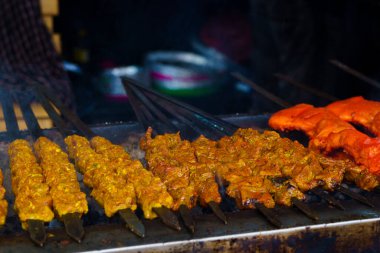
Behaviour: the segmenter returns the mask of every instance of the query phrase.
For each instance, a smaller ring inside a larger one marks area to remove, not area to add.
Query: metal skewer
[[[371,207],[374,207],[374,205],[365,197],[355,192],[354,192],[347,188],[340,185],[339,186],[335,188],[335,189],[343,194],[348,196],[357,201]]]
[[[339,61],[335,59],[332,59],[328,61],[335,66],[348,73],[369,84],[376,88],[380,89],[380,83],[377,81],[373,79],[368,77],[362,73],[354,69]]]
[[[142,223],[131,209],[125,209],[118,211],[119,214],[122,218],[126,224],[130,231],[142,238],[145,237],[145,228],[143,224]]]
[[[216,216],[217,217],[223,222],[225,223],[223,224],[227,224],[227,219],[225,215],[222,211],[217,203],[213,201],[212,201],[208,203],[208,205]]]
[[[283,227],[281,222],[278,218],[276,213],[273,210],[266,207],[261,203],[256,203],[255,206],[260,213],[272,224],[276,227],[279,228]]]
[[[45,110],[49,115],[58,129],[64,137],[65,137],[71,134],[64,127],[66,126],[60,117],[54,109],[49,101],[46,96],[47,96],[42,88],[38,86],[36,90],[37,92],[37,96],[41,102],[41,103]],[[130,231],[141,237],[145,237],[145,227],[132,210],[128,209],[124,209],[117,212],[127,225]],[[72,120],[71,123],[79,130],[89,139],[95,136],[95,133],[83,123],[81,123],[80,119],[66,109],[62,109],[63,105],[59,103],[56,99],[55,102],[53,102],[62,114],[64,114],[63,111],[67,111],[70,113],[65,117],[72,116],[74,117],[68,117]],[[51,102],[51,98],[49,98]]]
[[[81,219],[79,214],[75,213],[64,214],[61,218],[64,224],[66,233],[74,240],[79,243],[81,242],[85,234]],[[25,122],[32,136],[35,141],[40,137],[44,135],[39,125],[38,121],[33,112],[31,108],[31,104],[27,103],[27,101],[17,98],[16,99],[20,106],[23,116]]]
[[[13,102],[8,94],[4,89],[0,87],[0,98],[1,102],[7,131],[12,140],[14,140],[21,137],[20,131],[17,123],[17,119],[14,111]],[[44,221],[40,220],[27,220],[28,228],[29,235],[31,240],[37,245],[41,247],[43,246],[46,240],[46,233],[44,223]]]
[[[67,214],[62,216],[62,219],[65,226],[65,230],[67,234],[68,235],[72,238],[79,243],[81,243],[85,233],[80,216],[80,214],[76,213],[69,213]]]
[[[331,102],[338,100],[339,99],[329,94],[316,89],[305,84],[301,83],[286,75],[279,73],[277,73],[273,75],[281,80],[283,80],[290,84],[302,89],[310,93],[325,99]]]
[[[241,74],[236,72],[232,72],[231,75],[242,82],[247,84],[249,85],[256,91],[273,102],[280,106],[284,108],[290,107],[292,105],[291,104],[277,96],[268,91],[262,87],[258,85]]]
[[[173,229],[179,231],[181,230],[181,227],[179,223],[176,215],[167,208],[163,206],[164,207],[158,208],[153,208],[153,211],[160,217],[164,224]]]
[[[45,229],[44,222],[40,220],[27,220],[28,227],[28,231],[30,236],[30,239],[36,244],[41,247],[43,246],[46,240],[46,233]]]
[[[340,209],[341,210],[345,210],[345,209],[339,201],[338,201],[332,196],[325,192],[324,191],[324,190],[318,187],[311,189],[310,191],[314,194],[318,196],[322,199],[326,200],[327,203],[331,205]]]
[[[157,108],[151,101],[156,101],[159,100],[168,112],[175,116],[187,124],[200,133],[202,133],[202,131],[188,120],[179,113],[170,104],[166,104],[164,99],[153,93],[149,94],[146,96],[142,93],[135,87],[131,86],[126,86],[127,91],[131,98],[135,101],[133,106],[138,106],[140,110],[135,113],[139,115],[142,113],[149,114],[151,109],[154,108],[153,114],[157,115],[158,121],[164,122],[170,127],[163,129],[159,125],[156,130],[159,129],[163,132],[174,131],[178,131],[175,125],[167,123],[172,121],[161,112],[159,116],[154,112],[159,111]],[[218,204],[212,201],[208,203],[208,205],[216,216],[223,222],[227,225],[227,219],[223,212],[218,205]],[[190,231],[193,231],[194,221],[191,221],[192,219],[189,211],[185,211],[187,207],[183,206],[181,211],[180,207],[180,213],[186,225]],[[149,122],[158,122],[154,117],[147,122],[141,122],[145,128],[149,127]],[[144,103],[137,105],[138,99],[134,100],[136,98],[133,96],[136,96],[140,99],[144,98]],[[138,118],[142,118],[142,116],[137,116]],[[143,106],[147,104],[147,108]],[[180,109],[182,107],[176,107]],[[151,100],[150,102],[149,98],[153,100]]]
[[[190,209],[186,206],[184,205],[180,205],[179,210],[181,217],[187,229],[192,233],[196,232],[195,231],[195,223],[191,215]]]
[[[145,91],[145,95],[153,101],[158,102],[172,115],[191,127],[200,134],[205,134],[204,130],[198,127],[194,127],[194,120],[201,119],[196,123],[204,124],[206,130],[208,128],[220,133],[219,137],[227,135],[232,135],[238,128],[237,126],[220,120],[212,116],[202,112],[197,109],[162,95],[150,90],[146,89],[133,81],[134,80],[126,79],[129,83],[125,86],[129,95],[133,101],[134,94]],[[281,223],[274,212],[263,205],[259,203],[255,204],[257,210],[267,218],[270,223],[277,227],[282,227]],[[214,202],[207,203],[216,216],[226,224],[227,220],[224,214],[218,205]],[[138,119],[147,109],[142,104],[137,112],[135,109]],[[210,132],[208,137],[214,138],[219,135]],[[221,182],[220,176],[218,182],[219,187],[224,187]],[[188,121],[183,121],[185,117],[189,117]],[[132,103],[133,107],[137,105],[136,103]],[[187,227],[191,230],[191,225]],[[217,174],[215,178],[219,178]],[[146,125],[142,122],[141,122],[144,126]]]
[[[303,213],[310,218],[316,221],[320,219],[319,218],[318,215],[303,202],[298,199],[293,197],[291,200],[293,205],[296,207]]]

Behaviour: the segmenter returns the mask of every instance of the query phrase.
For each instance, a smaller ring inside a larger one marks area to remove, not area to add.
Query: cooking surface
[[[99,206],[90,198],[90,212],[83,217],[86,234],[82,244],[78,244],[69,239],[62,228],[62,224],[56,220],[50,223],[47,230],[48,236],[47,243],[42,249],[35,246],[30,240],[27,233],[21,230],[19,223],[12,208],[14,202],[10,203],[10,210],[5,227],[0,230],[0,252],[19,251],[40,251],[53,252],[104,250],[122,252],[130,250],[149,251],[173,251],[171,252],[198,250],[211,251],[211,249],[233,251],[251,249],[285,250],[285,247],[304,250],[309,247],[319,251],[332,250],[342,250],[348,247],[352,249],[379,249],[380,241],[378,235],[380,227],[380,194],[363,192],[374,204],[375,208],[367,207],[336,192],[334,196],[340,200],[346,210],[342,211],[328,206],[324,201],[320,201],[317,197],[309,195],[308,201],[312,209],[316,211],[321,219],[315,223],[294,208],[276,207],[275,210],[278,214],[284,228],[280,230],[275,228],[259,213],[255,210],[236,211],[226,201],[221,205],[229,221],[227,225],[222,224],[209,210],[198,207],[193,210],[194,217],[196,222],[196,233],[192,235],[183,227],[182,231],[178,232],[164,226],[159,219],[149,220],[142,219],[146,229],[146,235],[144,239],[139,238],[126,229],[121,220],[117,217],[107,219]],[[114,125],[94,126],[94,131],[116,143],[125,145],[129,149],[135,149],[138,138],[142,131],[136,123]],[[234,116],[226,119],[243,127],[266,128],[267,116]],[[10,189],[9,170],[7,166],[7,156],[3,155],[0,160],[5,175],[8,200],[13,199]],[[48,134],[59,140],[59,134],[49,129]],[[4,141],[8,137],[4,134],[0,134],[0,140]],[[1,152],[5,150],[5,145],[2,145]],[[134,156],[142,155],[135,151]],[[301,138],[300,135],[292,138]],[[137,214],[142,217],[141,211]]]

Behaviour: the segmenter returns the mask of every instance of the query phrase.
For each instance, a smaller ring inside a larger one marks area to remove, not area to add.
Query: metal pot
[[[219,90],[226,82],[226,67],[224,63],[220,61],[214,61],[203,56],[188,52],[172,51],[157,51],[147,55],[145,60],[146,66],[146,72],[151,85],[158,90],[165,93],[173,95],[188,96],[206,95]]]

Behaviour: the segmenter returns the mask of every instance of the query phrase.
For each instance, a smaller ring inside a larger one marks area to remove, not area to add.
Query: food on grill
[[[343,180],[344,168],[340,167],[326,161],[329,158],[323,158],[318,154],[306,148],[298,142],[285,138],[281,138],[279,134],[273,131],[264,131],[262,134],[255,130],[251,129],[238,129],[232,138],[237,139],[246,146],[245,151],[252,161],[253,164],[258,163],[267,168],[260,171],[261,175],[290,177],[294,182],[302,191],[306,191],[318,186],[322,186],[327,190],[331,190]]]
[[[91,139],[91,145],[99,155],[100,154],[107,159],[110,163],[112,170],[115,170],[118,176],[125,179],[129,183],[133,185],[136,193],[137,202],[141,207],[144,213],[144,218],[151,219],[158,217],[151,208],[159,208],[163,206],[171,209],[173,205],[173,199],[167,191],[166,187],[163,183],[160,178],[156,177],[149,171],[144,168],[140,161],[132,159],[122,146],[112,144],[111,142],[104,138],[100,137],[95,137]]]
[[[301,193],[322,185],[327,190],[334,190],[342,181],[344,176],[347,180],[354,182],[362,189],[370,190],[379,185],[377,178],[362,167],[347,159],[341,160],[336,160],[314,152],[304,147],[299,143],[286,138],[282,138],[276,132],[268,131],[261,133],[252,129],[239,129],[230,137],[224,137],[218,142],[209,140],[202,136],[192,143],[195,149],[198,162],[206,164],[211,171],[217,174],[229,183],[227,190],[227,195],[240,200],[239,207],[252,207],[254,201],[262,203],[267,207],[272,207],[275,203],[283,205],[291,205],[293,196],[301,200],[305,197]],[[279,183],[275,178],[290,178],[283,183]],[[273,195],[274,199],[269,194]]]
[[[100,205],[104,207],[105,213],[108,217],[110,217],[120,210],[128,209],[135,210],[136,208],[136,198],[133,184],[127,183],[125,179],[117,175],[117,172],[113,170],[109,163],[113,163],[97,153],[91,148],[90,143],[86,138],[76,135],[72,135],[65,138],[65,142],[69,152],[69,156],[76,161],[75,162],[80,171],[84,176],[84,183],[93,189],[91,194]]]
[[[29,143],[25,140],[18,139],[12,142],[8,148],[8,152],[10,160],[10,167],[12,175],[12,188],[15,195],[15,202],[14,207],[22,224],[23,229],[27,229],[27,220],[40,220],[45,222],[49,222],[54,218],[54,214],[51,208],[52,204],[52,199],[49,192],[49,188],[45,181],[42,168],[40,167]]]
[[[363,126],[377,136],[380,136],[380,102],[367,100],[360,96],[338,101],[332,103],[326,107],[330,111],[337,115],[341,119],[348,122],[352,122]]]
[[[173,210],[178,210],[182,204],[190,209],[196,205],[197,198],[198,196],[196,187],[194,183],[191,179],[191,173],[196,165],[194,151],[189,141],[182,141],[179,134],[170,134],[158,135],[154,138],[151,137],[152,131],[150,127],[146,133],[145,137],[141,138],[140,146],[146,153],[145,158],[148,164],[148,168],[153,174],[161,179],[166,186],[168,191],[173,198],[174,202],[173,206]]]
[[[198,139],[192,142],[198,162],[206,165],[210,172],[214,173],[219,178],[223,179],[228,185],[226,192],[229,196],[235,199],[236,203],[239,208],[254,208],[257,202],[261,203],[269,208],[274,208],[275,202],[268,190],[273,184],[271,180],[262,176],[258,176],[253,174],[250,166],[246,164],[243,160],[238,158],[237,156],[241,150],[237,150],[236,146],[231,146],[227,145],[228,150],[218,146],[218,142],[210,140],[201,135]]]
[[[3,184],[3,175],[1,169],[0,170],[0,226],[5,224],[7,213],[8,206],[8,202],[5,199],[5,195],[6,191],[4,187],[2,186]]]
[[[269,121],[269,125],[273,128],[279,130],[300,130],[305,132],[310,138],[309,146],[314,149],[318,149],[327,153],[337,150],[342,149],[350,155],[358,165],[365,165],[361,169],[365,171],[367,169],[372,173],[376,175],[380,175],[380,157],[379,140],[375,138],[371,138],[357,130],[350,124],[342,120],[334,114],[325,108],[316,108],[311,105],[305,104],[299,104],[299,105],[286,109],[280,111],[272,115]]]
[[[39,159],[41,167],[47,183],[50,188],[50,194],[52,198],[54,210],[55,210],[59,217],[61,217],[67,214],[72,213],[85,214],[88,210],[88,206],[85,194],[81,191],[74,166],[69,162],[68,155],[55,143],[44,137],[40,137],[34,144],[34,148],[37,156]]]

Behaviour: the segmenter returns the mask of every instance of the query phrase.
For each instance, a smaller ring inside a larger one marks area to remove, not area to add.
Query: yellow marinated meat
[[[173,209],[176,210],[182,205],[184,205],[191,209],[196,205],[197,198],[197,194],[194,183],[190,180],[191,167],[195,165],[196,162],[193,149],[192,148],[190,142],[181,140],[179,133],[175,134],[169,134],[159,135],[154,138],[150,137],[153,129],[149,128],[146,133],[145,137],[140,141],[140,146],[145,152],[145,158],[148,164],[149,169],[153,174],[161,179],[166,186],[168,191],[173,198],[174,202]]]
[[[167,191],[166,187],[159,177],[155,177],[152,173],[144,168],[140,161],[132,159],[122,146],[112,144],[110,141],[102,137],[92,137],[91,144],[95,151],[107,159],[111,168],[116,171],[118,176],[125,179],[129,183],[133,184],[136,194],[137,202],[141,207],[144,213],[144,217],[148,219],[152,219],[158,216],[153,212],[152,208],[159,208],[163,206],[169,208],[173,208],[173,199]]]
[[[4,187],[3,186],[3,175],[1,169],[0,170],[0,226],[5,224],[7,213],[8,206],[8,202],[5,199],[5,195],[6,191]]]
[[[108,161],[99,154],[97,153],[91,148],[90,143],[86,138],[76,135],[72,135],[65,138],[65,142],[67,146],[70,157],[75,160],[76,165],[84,176],[84,183],[93,189],[91,194],[100,205],[104,207],[105,213],[108,217],[110,217],[120,210],[127,209],[135,210],[137,208],[134,188],[132,184],[126,182],[126,180],[117,175],[117,172],[110,167]]]
[[[41,137],[34,143],[34,147],[36,154],[40,161],[40,165],[43,171],[46,181],[50,188],[50,193],[52,197],[54,210],[55,210],[59,217],[71,213],[84,214],[88,212],[88,205],[85,194],[81,191],[74,166],[69,161],[68,155],[56,144],[45,137]]]
[[[45,222],[49,222],[54,218],[54,214],[51,208],[52,204],[52,199],[49,192],[49,188],[45,181],[43,174],[42,169],[38,164],[31,147],[27,141],[19,139],[12,142],[8,148],[8,152],[10,160],[10,164],[12,184],[12,188],[15,195],[15,202],[14,207],[22,224],[23,229],[27,229],[27,220],[40,220]]]

